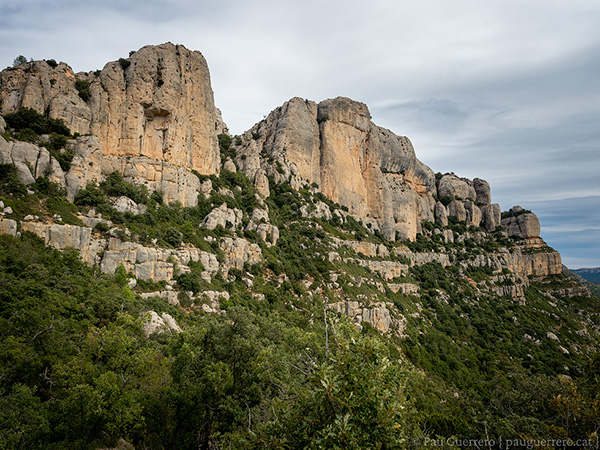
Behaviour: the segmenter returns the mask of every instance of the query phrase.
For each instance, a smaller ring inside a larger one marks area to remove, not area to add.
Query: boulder
[[[457,198],[463,200],[476,200],[476,192],[472,182],[469,180],[464,178],[460,178],[453,174],[444,174],[438,182],[437,191],[439,197],[449,197],[453,199]]]
[[[227,203],[223,203],[218,207],[212,210],[205,218],[202,225],[211,230],[215,229],[219,225],[226,229],[235,230],[241,222],[243,217],[242,211],[236,208],[232,209],[228,208]]]
[[[519,206],[515,206],[508,211],[509,212],[504,214],[501,223],[502,227],[505,229],[509,236],[516,236],[524,239],[540,237],[540,224],[537,216],[533,213],[524,209]]]

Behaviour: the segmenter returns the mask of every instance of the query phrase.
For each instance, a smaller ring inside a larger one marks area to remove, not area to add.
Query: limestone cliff
[[[74,155],[68,171],[64,171],[46,149],[22,142],[8,142],[0,137],[0,162],[14,164],[22,183],[29,184],[42,175],[64,187],[70,201],[89,181],[100,181],[116,170],[128,181],[146,185],[150,191],[162,191],[167,202],[178,201],[185,206],[196,206],[198,194],[208,190],[191,171],[214,175],[220,172],[221,160],[217,135],[226,130],[214,102],[207,64],[200,53],[168,43],[157,46],[148,46],[93,73],[75,73],[64,62],[56,65],[41,61],[26,63],[0,72],[0,113],[5,114],[27,107],[65,121],[73,131],[84,135],[70,141],[66,147]],[[306,187],[341,205],[342,209],[333,211],[320,200],[312,210],[303,205],[305,216],[345,220],[350,215],[391,240],[415,240],[426,222],[435,222],[445,228],[455,220],[493,232],[502,224],[510,236],[521,237],[524,248],[541,250],[538,254],[552,254],[552,260],[540,263],[550,273],[556,273],[560,263],[539,236],[539,222],[534,214],[515,208],[501,218],[499,205],[492,203],[490,186],[485,180],[461,178],[453,174],[437,175],[417,158],[410,140],[373,124],[367,105],[343,97],[317,102],[295,98],[288,101],[242,135],[233,140],[235,161],[227,158],[223,166],[232,172],[239,170],[246,174],[265,198],[270,195],[270,183],[288,182],[296,189]],[[209,230],[219,225],[235,229],[242,224],[241,211],[231,209],[224,204],[205,219]],[[280,233],[264,215],[243,225],[274,245]],[[545,269],[522,269],[522,274],[539,274]],[[370,262],[364,264],[376,271],[387,271]],[[451,230],[444,230],[444,240],[454,239]],[[506,262],[517,272],[515,264]]]
[[[65,121],[73,133],[96,135],[104,156],[116,158],[139,158],[152,168],[146,176],[137,164],[136,170],[140,178],[153,182],[171,176],[162,170],[163,164],[197,171],[202,174],[218,174],[220,169],[220,159],[217,136],[224,128],[219,111],[215,108],[208,67],[200,52],[187,50],[184,46],[168,43],[160,45],[143,47],[128,58],[106,64],[101,71],[77,74],[64,62],[53,67],[44,61],[35,61],[4,70],[0,74],[0,114],[6,114],[27,107]],[[120,162],[121,167],[125,171],[126,162]]]
[[[434,172],[417,159],[410,141],[372,123],[367,105],[340,97],[318,103],[294,98],[275,110],[265,119],[243,135],[238,145],[236,163],[255,183],[264,185],[266,176],[272,176],[276,183],[289,181],[294,188],[312,185],[330,199],[348,208],[349,212],[371,223],[389,239],[414,239],[423,220],[433,221],[434,197],[436,190]]]

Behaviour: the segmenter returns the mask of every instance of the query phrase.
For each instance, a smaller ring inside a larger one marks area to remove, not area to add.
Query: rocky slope
[[[287,441],[309,448],[316,440],[301,441],[293,434],[304,419],[315,425],[313,399],[322,396],[325,414],[343,429],[337,436],[330,425],[324,428],[336,447],[353,431],[365,441],[350,447],[366,448],[376,442],[371,436],[396,436],[400,430],[417,445],[432,436],[446,441],[482,437],[513,439],[565,436],[592,439],[597,430],[598,379],[592,373],[600,360],[600,299],[562,267],[560,254],[543,243],[536,214],[517,206],[501,214],[487,181],[434,172],[418,160],[409,140],[372,124],[366,105],[344,98],[315,102],[293,98],[241,136],[228,137],[213,104],[206,64],[199,53],[169,44],[141,49],[126,60],[110,63],[97,74],[73,74],[66,64],[32,62],[0,73],[0,107],[4,113],[28,106],[44,114],[26,114],[28,121],[50,123],[45,114],[66,120],[73,130],[88,135],[18,130],[13,117],[0,118],[0,355],[0,376],[6,386],[0,397],[0,442],[8,435],[17,448],[197,448],[201,435],[206,448],[277,448]],[[414,429],[390,418],[390,397],[402,394],[396,410],[417,424]],[[389,431],[374,434],[373,417],[383,417]],[[367,411],[368,420],[355,429],[355,411]],[[360,402],[341,415],[332,408],[355,400]],[[382,375],[382,369],[408,380],[406,385]],[[277,436],[270,447],[260,439],[272,432]],[[293,433],[277,434],[282,419]],[[350,383],[347,391],[338,391],[344,379]]]
[[[122,175],[124,180],[162,193],[164,201],[203,209],[198,229],[219,232],[211,238],[216,247],[208,251],[188,244],[165,250],[156,242],[140,242],[138,223],[131,232],[127,221],[156,222],[157,204],[138,205],[127,197],[113,198],[106,210],[129,215],[129,220],[117,215],[122,226],[96,217],[93,210],[82,209],[73,225],[54,219],[24,218],[0,220],[0,229],[11,235],[30,230],[58,249],[76,248],[86,262],[112,274],[120,264],[137,279],[174,283],[178,274],[190,272],[190,263],[201,262],[203,280],[210,282],[217,272],[226,277],[230,270],[243,271],[249,265],[265,262],[264,249],[277,246],[282,225],[271,210],[288,188],[304,194],[296,199],[293,213],[300,219],[349,230],[352,234],[329,231],[324,255],[331,264],[353,264],[377,276],[372,285],[380,292],[418,294],[419,287],[408,278],[411,268],[431,264],[490,270],[494,278],[477,288],[521,300],[531,279],[562,274],[561,256],[542,241],[536,215],[517,206],[501,215],[499,205],[492,203],[490,183],[477,178],[470,180],[451,174],[436,174],[418,159],[409,139],[373,124],[366,105],[343,97],[317,103],[299,98],[291,99],[229,145],[218,147],[218,134],[227,131],[214,104],[207,65],[200,53],[170,44],[145,47],[95,73],[75,74],[64,62],[55,66],[42,61],[23,64],[0,73],[0,111],[5,114],[27,107],[65,121],[74,132],[86,134],[68,141],[64,150],[73,154],[68,171],[43,147],[0,137],[0,164],[13,164],[20,182],[33,187],[40,176],[64,188],[70,202],[89,182],[101,182],[114,172]],[[399,319],[380,321],[387,313],[368,310],[368,306],[342,303],[356,300],[342,295],[336,311],[352,311],[352,317],[373,318],[373,327],[387,331],[389,324],[400,324]],[[222,172],[237,183],[219,187],[219,178],[204,177]],[[114,227],[109,234],[95,232],[99,221]],[[257,193],[250,193],[239,177],[248,177]],[[377,309],[385,308],[386,303],[374,297]],[[189,228],[176,233],[190,235]]]

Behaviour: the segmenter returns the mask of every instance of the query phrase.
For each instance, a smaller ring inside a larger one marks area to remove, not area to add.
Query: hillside
[[[583,268],[579,269],[573,269],[572,271],[586,280],[592,282],[596,283],[600,283],[600,268]]]
[[[503,213],[492,200],[489,182],[437,173],[418,160],[409,139],[372,124],[367,106],[343,97],[317,103],[294,97],[241,136],[230,136],[214,104],[207,66],[201,54],[170,44],[145,47],[95,73],[76,74],[64,63],[34,61],[0,72],[0,241],[0,355],[0,431],[0,447],[13,448],[357,448],[422,448],[432,439],[491,439],[484,446],[500,447],[500,440],[555,440],[546,447],[564,448],[558,439],[594,440],[599,426],[600,299],[562,267],[560,255],[542,240],[537,215],[517,206]]]

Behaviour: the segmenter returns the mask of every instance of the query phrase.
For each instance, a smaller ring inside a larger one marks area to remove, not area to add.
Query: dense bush
[[[147,188],[142,185],[137,185],[124,181],[122,175],[118,172],[115,171],[110,174],[99,186],[106,195],[114,197],[126,196],[137,203],[144,204],[149,201],[148,192]]]
[[[75,81],[75,87],[78,92],[79,97],[85,102],[87,102],[91,96],[91,92],[90,89],[91,83],[88,81],[79,79]]]
[[[50,118],[45,116],[30,108],[22,108],[16,112],[4,115],[4,118],[9,128],[13,129],[17,132],[28,129],[32,131],[38,135],[56,133],[56,134],[69,137],[71,133],[69,129],[66,125],[63,120]]]
[[[96,185],[92,183],[88,183],[86,187],[78,192],[74,199],[74,204],[82,206],[98,206],[106,202],[106,198],[103,192]]]
[[[129,59],[120,58],[118,61],[119,64],[124,71],[131,65],[131,61],[127,60]]]

